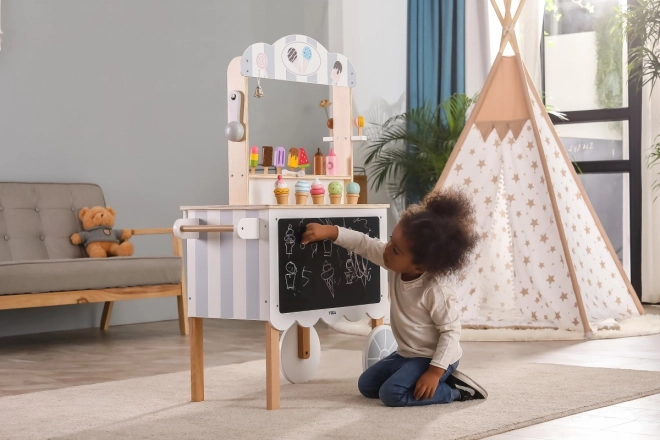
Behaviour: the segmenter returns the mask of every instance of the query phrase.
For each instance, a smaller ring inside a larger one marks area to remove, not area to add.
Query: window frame
[[[570,111],[562,112],[568,120],[563,120],[551,114],[550,117],[554,125],[563,125],[596,122],[605,122],[628,121],[628,160],[579,161],[574,163],[577,171],[583,174],[628,174],[629,180],[629,209],[630,217],[629,222],[630,232],[630,281],[639,299],[643,300],[642,283],[642,194],[643,190],[642,183],[642,92],[641,88],[629,80],[626,82],[628,90],[628,107]],[[543,31],[545,27],[545,15],[544,17],[540,47],[541,55],[541,85],[543,92],[543,100],[545,104],[545,36]],[[627,38],[628,55],[633,48],[640,46],[639,41],[632,41]],[[633,8],[638,6],[637,0],[627,0],[627,7]],[[630,72],[628,78],[632,77]]]

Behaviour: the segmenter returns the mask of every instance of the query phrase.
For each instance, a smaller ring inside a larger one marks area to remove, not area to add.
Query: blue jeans
[[[428,370],[431,359],[418,357],[414,358],[405,358],[393,352],[363,372],[358,381],[358,388],[361,394],[368,398],[380,398],[385,405],[390,407],[419,406],[452,402],[460,397],[460,393],[445,383],[446,379],[456,370],[459,361],[449,366],[441,378],[434,394],[430,399],[422,400],[417,400],[414,395],[416,384],[421,375]]]

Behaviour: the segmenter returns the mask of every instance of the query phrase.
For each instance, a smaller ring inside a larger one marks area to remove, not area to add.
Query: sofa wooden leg
[[[181,295],[177,296],[178,313],[180,333],[186,337],[189,333],[189,322],[187,308],[187,299],[185,291]]]
[[[104,307],[102,314],[100,326],[101,331],[107,331],[109,327],[111,318],[112,311],[114,303],[113,301],[107,301],[109,302],[105,302]]]
[[[191,402],[199,402],[204,400],[204,371],[203,348],[203,318],[191,318],[190,358],[191,360]]]

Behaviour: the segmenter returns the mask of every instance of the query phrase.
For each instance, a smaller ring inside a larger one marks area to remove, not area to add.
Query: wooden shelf
[[[334,205],[325,203],[327,204],[316,205],[312,204],[302,205],[291,204],[285,205],[222,205],[182,206],[179,208],[184,211],[189,210],[248,210],[271,209],[311,209],[315,210],[324,209],[387,209],[391,206],[388,204],[344,204]]]
[[[308,180],[313,180],[317,178],[320,180],[351,180],[353,177],[346,175],[317,175],[307,174],[304,176],[294,176],[282,175],[282,179]],[[257,171],[257,174],[248,174],[249,179],[267,179],[276,180],[278,175],[274,172],[266,175],[262,174]]]
[[[368,137],[364,136],[351,136],[351,141],[366,141]],[[323,137],[323,142],[333,142],[335,138],[331,137]]]

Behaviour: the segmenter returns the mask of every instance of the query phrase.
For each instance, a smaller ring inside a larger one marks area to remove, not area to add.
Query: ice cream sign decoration
[[[353,88],[356,84],[356,74],[352,64],[344,55],[336,53],[330,53],[319,43],[311,37],[300,35],[290,35],[280,39],[273,44],[257,43],[250,46],[245,50],[241,59],[241,75],[249,77],[274,79]]]

